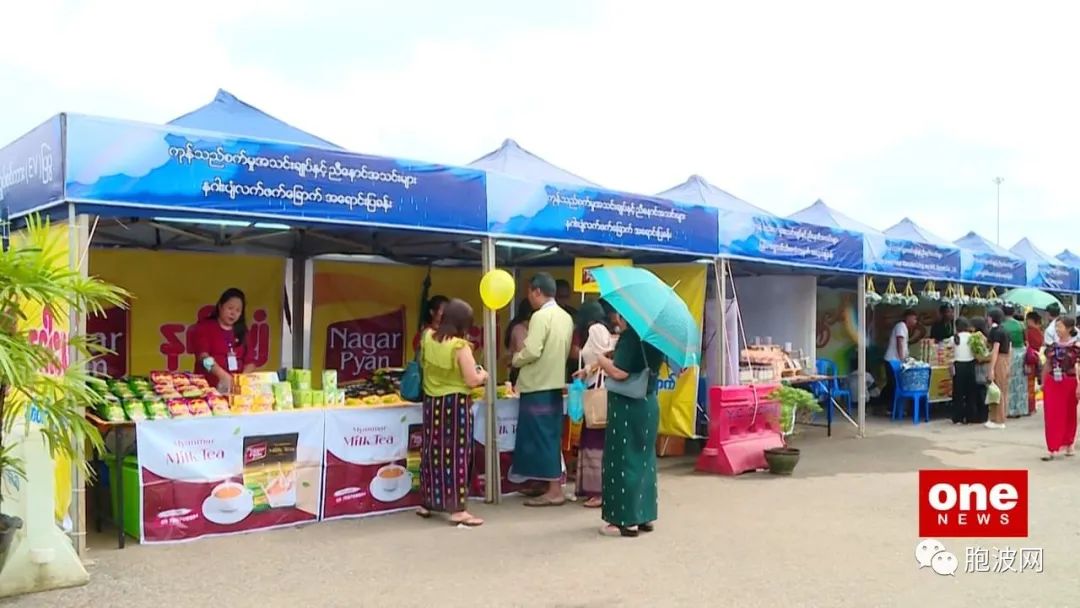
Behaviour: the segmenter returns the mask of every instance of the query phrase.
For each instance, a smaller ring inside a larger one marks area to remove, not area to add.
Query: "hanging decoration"
[[[963,289],[955,284],[948,284],[944,295],[942,298],[942,302],[950,305],[954,308],[958,310],[964,305]]]
[[[942,294],[937,290],[935,281],[927,281],[924,285],[921,293],[919,294],[921,298],[930,301],[938,301],[942,299]]]
[[[973,286],[969,297],[966,303],[969,305],[977,307],[986,307],[987,301],[980,292],[977,286]]]
[[[866,305],[872,308],[878,306],[882,301],[882,296],[876,292],[875,283],[874,285],[873,277],[867,277],[865,293]]]
[[[903,297],[903,305],[910,308],[918,305],[919,299],[915,293],[910,279],[906,284],[902,297]]]
[[[896,306],[903,305],[903,297],[897,292],[893,278],[889,280],[887,287],[882,298],[882,303],[888,305],[894,305]]]

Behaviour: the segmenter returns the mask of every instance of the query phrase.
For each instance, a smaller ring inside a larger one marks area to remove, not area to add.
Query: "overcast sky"
[[[786,215],[819,199],[881,230],[907,216],[951,241],[971,229],[995,240],[995,176],[1003,176],[1001,243],[1008,247],[1026,235],[1052,255],[1075,243],[1080,131],[1080,85],[1077,78],[1079,8],[1066,2],[772,2],[415,0],[381,1],[187,0],[183,2],[37,0],[5,3],[0,13],[0,142],[6,143],[57,112],[69,111],[162,123],[209,101],[220,87],[284,120],[355,151],[463,165],[511,138],[553,163],[608,187],[643,193],[657,193],[695,174],[774,213]]]

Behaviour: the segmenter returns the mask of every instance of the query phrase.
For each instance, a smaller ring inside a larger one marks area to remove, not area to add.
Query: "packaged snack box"
[[[290,383],[294,390],[311,390],[312,382],[311,370],[299,369],[294,369],[290,371]]]
[[[253,397],[253,402],[251,411],[254,413],[260,413],[273,411],[275,403],[272,395],[257,395]]]
[[[217,396],[213,397],[209,397],[207,401],[210,407],[212,414],[216,416],[229,415],[230,411],[228,400],[221,396]]]
[[[166,402],[167,409],[169,414],[172,418],[187,418],[191,415],[187,399],[172,399]]]
[[[322,389],[325,391],[333,391],[338,389],[338,374],[336,370],[326,370],[322,372]]]
[[[325,391],[319,390],[314,390],[310,392],[312,393],[311,402],[311,406],[317,408],[322,408],[326,406],[325,397]]]
[[[114,423],[120,423],[126,421],[126,415],[124,410],[118,401],[110,401],[106,400],[103,404],[99,406],[99,412],[104,420]]]
[[[230,396],[230,409],[232,414],[246,414],[251,412],[254,406],[254,396],[234,395]]]
[[[286,383],[281,383],[275,386],[274,397],[274,410],[292,410],[295,406],[295,400],[290,386]]]
[[[142,402],[137,400],[126,400],[128,401],[123,401],[122,406],[128,420],[136,422],[143,421],[147,419],[146,411]]]
[[[170,372],[160,371],[155,371],[150,373],[150,379],[151,383],[156,384],[172,384],[172,375]]]
[[[272,385],[272,393],[276,402],[282,402],[287,400],[292,401],[292,388],[290,384],[286,382],[279,382]]]
[[[310,390],[294,390],[292,396],[293,406],[298,409],[307,409],[313,407],[314,392]]]
[[[204,399],[194,399],[189,402],[189,409],[192,416],[199,417],[211,416],[211,411],[208,402]]]
[[[168,418],[169,415],[166,403],[159,398],[155,397],[151,399],[144,399],[143,404],[147,414],[148,419],[154,420]]]

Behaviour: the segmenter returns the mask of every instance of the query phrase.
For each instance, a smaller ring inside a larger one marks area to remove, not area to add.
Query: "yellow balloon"
[[[486,307],[493,310],[499,310],[505,307],[512,301],[515,291],[515,283],[511,274],[501,269],[494,269],[483,276],[479,287],[481,299]]]

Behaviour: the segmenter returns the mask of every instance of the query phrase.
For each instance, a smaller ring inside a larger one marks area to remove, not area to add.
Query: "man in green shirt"
[[[1002,307],[1002,311],[1006,318],[1001,325],[1002,329],[1006,332],[1010,339],[1011,345],[1014,349],[1023,349],[1025,345],[1024,325],[1015,318],[1015,310],[1013,306],[1006,305]]]
[[[1002,391],[1008,391],[1006,415],[1010,418],[1014,418],[1028,414],[1027,389],[1027,383],[1024,371],[1024,363],[1026,354],[1025,341],[1025,331],[1023,323],[1015,318],[1015,308],[1007,304],[1001,308],[1005,318],[1000,325],[1010,340],[1011,346],[1008,356],[1010,361],[1009,381],[1006,386],[1001,386]]]
[[[539,273],[531,280],[528,295],[529,302],[534,310],[522,348],[513,358],[512,365],[520,370],[516,388],[520,395],[517,432],[512,462],[508,478],[515,483],[534,481],[547,482],[545,494],[526,501],[526,506],[558,506],[565,503],[560,482],[562,475],[561,441],[564,411],[563,390],[565,386],[566,363],[570,352],[573,332],[573,319],[557,303],[555,299],[557,289],[555,280],[548,273]]]

